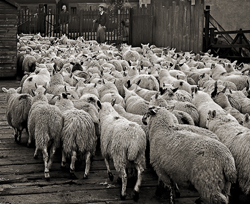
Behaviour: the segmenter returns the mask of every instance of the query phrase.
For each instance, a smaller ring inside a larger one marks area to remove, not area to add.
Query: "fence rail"
[[[75,14],[68,14],[69,22],[67,23],[60,23],[61,16],[58,12],[54,11],[47,13],[40,13],[32,14],[28,12],[24,12],[20,10],[18,17],[18,34],[24,33],[28,34],[39,33],[44,37],[59,37],[63,34],[65,34],[70,38],[75,39],[80,36],[82,36],[87,40],[92,40],[96,39],[97,24],[93,23],[93,19],[97,19],[98,15],[98,10],[82,10]],[[130,9],[122,9],[112,13],[112,15],[108,13],[108,22],[106,28],[106,41],[110,43],[125,42],[129,42],[129,31],[130,13]]]

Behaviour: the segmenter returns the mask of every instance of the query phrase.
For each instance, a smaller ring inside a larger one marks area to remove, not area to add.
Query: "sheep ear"
[[[129,79],[127,82],[127,88],[130,88],[131,87],[131,83]]]
[[[161,87],[159,88],[160,94],[161,95],[163,95],[166,91],[168,89],[164,89]]]
[[[197,87],[191,87],[191,92],[193,93],[197,93],[198,89]]]
[[[172,92],[175,93],[178,89],[178,87],[170,90],[174,91]]]
[[[136,84],[139,85],[141,81],[141,79],[139,79]]]
[[[155,99],[158,99],[159,95],[159,93],[158,91],[155,95]]]
[[[31,89],[31,92],[34,97],[36,95],[33,89]]]
[[[19,87],[16,89],[17,93],[21,93],[21,87]]]
[[[8,90],[4,87],[2,87],[2,91],[6,93],[7,93]]]
[[[100,101],[98,99],[97,104],[97,105],[101,110],[102,108],[102,106]]]
[[[62,98],[67,99],[67,94],[66,93],[62,93]]]
[[[111,105],[114,106],[116,101],[116,99],[112,99],[111,101]]]
[[[150,108],[149,109],[149,114],[152,115],[156,115],[157,111],[158,110],[154,107]]]
[[[212,117],[215,118],[216,114],[216,110],[213,110],[212,113]]]
[[[88,102],[95,102],[94,98],[93,97],[89,97],[88,100]]]
[[[200,79],[205,77],[205,73],[204,73],[199,76]]]
[[[244,120],[245,122],[249,122],[249,114],[247,112],[244,116]]]
[[[226,92],[227,86],[225,86],[225,87],[222,91],[224,94]]]

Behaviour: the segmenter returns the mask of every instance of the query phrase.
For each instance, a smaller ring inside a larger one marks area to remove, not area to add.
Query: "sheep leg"
[[[86,160],[86,165],[85,169],[84,178],[88,178],[89,170],[90,170],[91,160],[90,162],[91,153],[89,152],[87,152],[85,156]]]
[[[104,158],[105,163],[107,170],[107,171],[110,181],[113,181],[113,177],[114,178],[112,173],[110,169],[109,162],[107,159],[108,158]]]
[[[38,147],[36,147],[35,150],[34,155],[34,159],[37,159],[38,157]]]
[[[62,155],[61,168],[65,168],[66,164],[66,152],[65,154],[64,150],[62,150]]]
[[[43,157],[45,169],[44,172],[46,181],[47,180],[51,179],[50,178],[49,170],[48,165],[48,161],[49,157],[47,149],[47,147],[44,147],[42,153],[43,151]]]
[[[77,156],[76,151],[72,151],[71,161],[70,168],[70,173],[74,173],[75,169],[75,161],[77,160]]]
[[[50,155],[48,165],[48,167],[50,170],[53,162],[54,155],[56,151],[56,147],[55,144],[52,144],[52,146],[50,150]]]
[[[21,143],[21,140],[22,130],[17,130],[17,143]]]
[[[122,184],[121,195],[120,196],[121,200],[125,200],[126,196],[126,192],[127,182],[127,175],[126,170],[127,169],[123,168],[120,173],[121,173],[122,180]]]
[[[14,128],[14,133],[15,141],[17,144],[18,133],[17,128]]]
[[[176,197],[179,198],[180,198],[180,191],[178,186],[176,182],[174,185],[175,193]]]
[[[141,185],[142,177],[143,168],[142,166],[137,164],[136,166],[137,174],[137,180],[136,184],[134,188],[133,196],[133,200],[137,202],[139,198],[139,189]]]

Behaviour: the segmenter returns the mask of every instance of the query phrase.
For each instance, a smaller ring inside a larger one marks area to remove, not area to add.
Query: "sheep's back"
[[[65,112],[64,113],[64,125],[62,130],[62,134],[63,148],[66,153],[69,154],[73,151],[84,153],[88,151],[92,154],[96,153],[95,152],[96,142],[97,138],[96,138],[94,122],[89,114],[82,110],[69,110]]]

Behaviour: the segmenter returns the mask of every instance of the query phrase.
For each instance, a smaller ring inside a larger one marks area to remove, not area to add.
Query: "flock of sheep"
[[[53,156],[57,148],[62,147],[62,155],[61,166],[65,168],[66,158],[70,158],[70,172],[75,173],[75,160],[84,160],[86,165],[83,177],[87,179],[91,165],[91,159],[95,154],[96,148],[100,148],[106,165],[109,178],[113,181],[113,175],[108,164],[111,159],[122,182],[121,198],[125,200],[128,172],[132,172],[137,179],[132,196],[136,202],[139,198],[139,190],[142,180],[142,174],[146,167],[146,148],[149,143],[149,155],[150,163],[158,175],[159,183],[156,193],[161,192],[161,187],[167,187],[169,191],[170,203],[174,203],[174,198],[179,195],[178,183],[190,182],[199,193],[200,198],[197,203],[225,204],[229,202],[231,185],[236,183],[243,194],[248,195],[250,190],[250,110],[249,73],[250,65],[232,63],[228,60],[215,57],[209,53],[178,52],[170,48],[159,48],[153,45],[144,44],[140,47],[134,47],[124,44],[119,48],[106,44],[99,44],[95,41],[86,41],[80,37],[76,40],[68,39],[64,34],[61,38],[43,37],[36,35],[19,35],[17,69],[21,80],[19,88],[2,89],[7,95],[7,105],[6,115],[9,125],[13,128],[16,142],[20,142],[23,129],[26,129],[29,136],[28,147],[35,141],[35,151],[34,155],[36,159],[38,151],[42,151],[44,163],[44,175],[46,179],[50,178],[49,172],[53,162]]]

